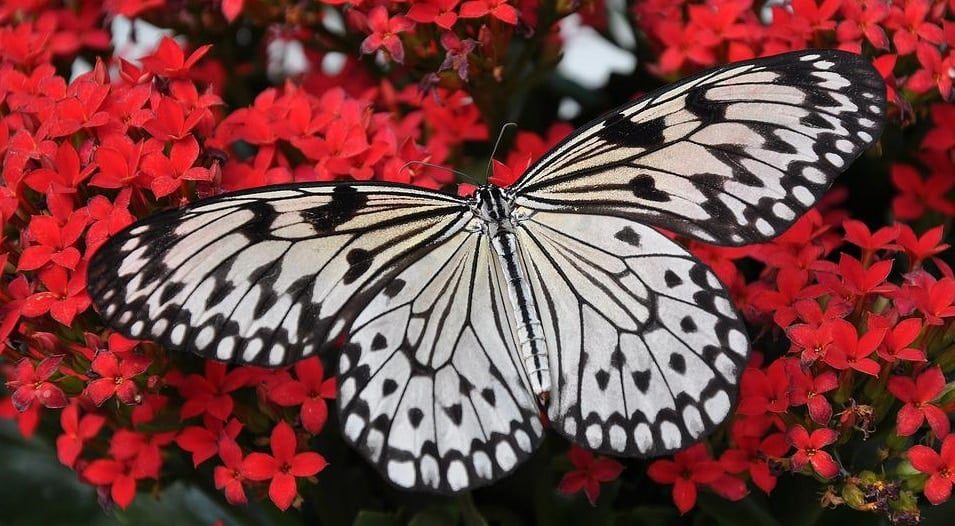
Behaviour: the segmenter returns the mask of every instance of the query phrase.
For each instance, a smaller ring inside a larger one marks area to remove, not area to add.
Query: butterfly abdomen
[[[518,250],[518,242],[509,204],[507,198],[499,188],[489,186],[478,190],[475,210],[485,223],[485,231],[495,252],[499,258],[504,276],[510,302],[516,321],[516,342],[519,348],[521,361],[533,392],[540,400],[545,400],[550,390],[550,377],[547,348],[537,304],[530,286],[525,269]]]

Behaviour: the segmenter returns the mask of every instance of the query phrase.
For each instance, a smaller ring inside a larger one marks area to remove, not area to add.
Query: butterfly
[[[750,348],[745,326],[718,277],[680,245],[653,227],[715,245],[736,246],[766,241],[783,232],[818,200],[837,176],[879,137],[884,119],[884,80],[863,57],[838,50],[808,50],[731,64],[691,76],[616,109],[584,125],[543,156],[512,187],[482,186],[465,198],[406,185],[377,182],[294,183],[220,195],[148,217],[114,236],[95,254],[89,267],[88,290],[105,323],[126,335],[227,362],[276,367],[338,349],[338,413],[343,435],[386,479],[403,488],[448,494],[486,485],[511,472],[531,455],[544,437],[543,411],[553,430],[586,449],[617,456],[644,457],[671,453],[702,439],[729,416]]]

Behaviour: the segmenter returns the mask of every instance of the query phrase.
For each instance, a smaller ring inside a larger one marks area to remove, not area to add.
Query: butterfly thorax
[[[550,377],[546,344],[537,303],[531,287],[521,254],[517,232],[518,220],[513,212],[509,196],[499,187],[489,185],[478,188],[471,208],[482,221],[482,232],[486,235],[499,259],[513,314],[512,326],[516,326],[515,338],[524,370],[534,393],[542,404],[546,403],[550,388]]]

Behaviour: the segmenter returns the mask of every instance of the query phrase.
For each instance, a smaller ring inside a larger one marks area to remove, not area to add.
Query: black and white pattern
[[[824,193],[835,177],[880,136],[886,93],[881,77],[863,58],[840,51],[810,50],[734,64],[696,75],[624,106],[585,125],[544,156],[510,189],[485,186],[466,199],[401,185],[376,183],[306,183],[223,195],[145,219],[109,240],[90,262],[89,292],[105,322],[131,337],[154,339],[169,347],[227,361],[279,367],[340,344],[338,409],[344,437],[397,487],[453,494],[489,483],[514,470],[543,439],[542,410],[558,433],[588,449],[622,456],[653,456],[681,449],[710,433],[730,414],[749,349],[745,328],[721,283],[709,269],[651,225],[722,246],[766,241],[784,231]]]

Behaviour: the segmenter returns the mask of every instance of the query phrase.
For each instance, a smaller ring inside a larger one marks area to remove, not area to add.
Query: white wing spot
[[[722,422],[729,412],[730,406],[729,399],[725,391],[720,391],[704,403],[704,408],[711,421],[715,423]]]
[[[507,442],[500,442],[495,449],[495,457],[498,463],[505,471],[513,467],[517,460],[512,448]]]
[[[868,132],[862,131],[858,131],[857,136],[861,139],[866,142],[869,142],[873,140],[873,137]]]
[[[530,439],[526,433],[522,430],[517,430],[514,434],[515,440],[519,448],[525,451],[531,451],[531,443]]]
[[[824,183],[827,179],[825,173],[813,166],[808,165],[803,168],[802,172],[802,176],[808,180],[813,183],[820,184]]]
[[[424,455],[420,462],[420,469],[422,482],[426,485],[432,487],[438,487],[440,484],[440,469],[437,461],[432,455]]]
[[[829,61],[819,61],[814,63],[814,67],[818,68],[816,69],[826,70],[830,69],[834,64],[833,62]]]
[[[756,221],[755,225],[758,231],[762,234],[766,236],[772,235],[775,231],[771,224],[764,219],[760,218]]]
[[[255,338],[247,343],[246,347],[243,353],[243,360],[252,362],[262,349],[263,344],[261,338]]]
[[[820,58],[820,55],[816,54],[810,54],[800,57],[800,61],[804,61],[804,62],[816,60],[816,59]]]
[[[216,351],[216,355],[219,359],[223,360],[227,360],[232,357],[235,345],[235,341],[233,337],[228,337],[221,340],[218,344]]]
[[[144,328],[144,321],[140,320],[135,321],[130,327],[130,333],[134,336],[139,336]]]
[[[641,452],[646,452],[652,447],[653,443],[652,433],[649,426],[645,423],[639,423],[634,430],[634,439],[638,449]]]
[[[205,349],[211,342],[214,336],[215,332],[212,326],[207,325],[201,329],[195,338],[193,344],[199,349]]]
[[[481,479],[490,479],[493,474],[493,466],[490,459],[487,454],[482,451],[476,451],[473,456],[473,464],[475,472]]]
[[[806,187],[802,186],[797,186],[793,188],[793,195],[798,201],[804,205],[808,206],[813,203],[814,199],[813,195]]]
[[[687,406],[683,411],[683,421],[688,432],[691,437],[696,438],[701,435],[705,428],[699,410],[693,406]]]
[[[673,422],[665,421],[661,423],[660,428],[661,438],[664,445],[667,449],[674,449],[679,447],[682,443],[680,430]]]
[[[869,108],[870,111],[877,114],[881,112],[881,108],[879,106],[875,105],[870,105]]]
[[[389,478],[399,486],[408,488],[414,485],[416,477],[415,474],[415,470],[413,462],[409,461],[399,462],[401,461],[390,461],[388,464],[387,470]]]
[[[725,379],[731,383],[735,383],[737,374],[737,367],[729,357],[724,354],[719,354],[714,362],[714,367]]]
[[[460,490],[468,485],[469,478],[464,464],[459,460],[455,460],[449,464],[446,475],[449,486],[454,491]]]
[[[794,219],[795,215],[792,209],[788,207],[784,202],[778,202],[774,204],[772,209],[773,213],[778,217],[785,220],[789,220]]]
[[[603,433],[600,425],[596,424],[592,424],[587,428],[585,433],[587,441],[591,448],[598,448],[602,444],[603,438]]]
[[[364,427],[364,420],[356,414],[351,414],[347,419],[344,428],[345,435],[350,439],[354,441],[358,439]]]
[[[623,451],[626,447],[627,438],[625,430],[620,426],[615,424],[609,428],[609,436],[611,447],[616,451]]]
[[[739,354],[745,353],[747,349],[747,338],[742,332],[736,329],[731,329],[728,334],[728,342],[731,349],[735,350]]]
[[[179,324],[174,326],[170,334],[170,340],[174,345],[178,345],[182,344],[184,336],[185,336],[186,328],[185,324]]]
[[[829,152],[825,154],[826,159],[832,164],[837,167],[842,167],[844,164],[844,159],[839,155],[832,152]]]
[[[132,312],[130,311],[125,311],[120,315],[119,320],[120,323],[125,324],[129,322],[131,320],[132,316]]]
[[[874,127],[876,123],[873,121],[869,119],[865,118],[860,118],[857,123],[861,126],[869,128]]]
[[[285,347],[276,343],[269,352],[269,361],[270,365],[277,365],[281,363],[284,357],[285,353]]]
[[[854,149],[854,145],[851,141],[843,139],[839,139],[835,144],[836,148],[845,153],[850,153]]]

